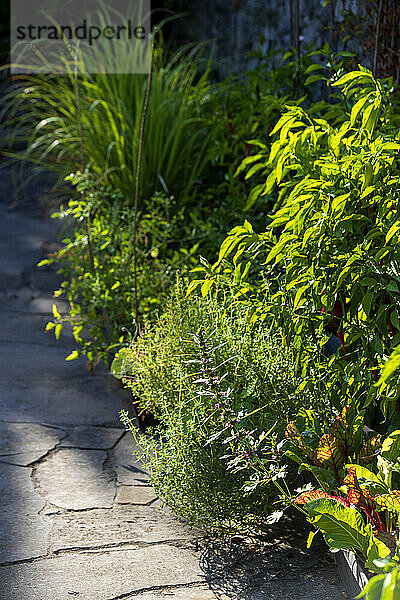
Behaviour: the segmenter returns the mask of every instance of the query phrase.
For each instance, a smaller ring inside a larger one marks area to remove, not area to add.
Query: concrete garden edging
[[[351,600],[352,600],[363,590],[369,579],[365,571],[353,552],[346,550],[341,550],[335,554],[335,557],[338,571],[341,579]]]

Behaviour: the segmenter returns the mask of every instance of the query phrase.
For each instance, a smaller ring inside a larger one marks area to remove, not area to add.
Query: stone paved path
[[[127,403],[104,368],[97,368],[94,375],[88,374],[83,362],[65,363],[64,358],[74,345],[65,332],[58,343],[44,329],[52,306],[51,291],[57,287],[57,275],[52,271],[37,272],[35,265],[55,244],[57,225],[44,217],[37,203],[21,204],[9,210],[13,197],[12,181],[3,173],[0,184],[0,600],[105,600],[130,599],[153,600],[161,598],[173,600],[290,600],[338,600],[342,597],[335,570],[318,547],[314,553],[305,553],[303,536],[293,537],[289,529],[276,529],[260,550],[251,544],[214,543],[181,522],[160,505],[147,481],[148,477],[142,466],[134,457],[132,436],[124,432],[117,413]],[[60,312],[65,307],[58,301]]]

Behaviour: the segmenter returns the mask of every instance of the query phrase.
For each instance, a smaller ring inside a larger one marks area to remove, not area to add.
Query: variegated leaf
[[[356,417],[356,411],[352,405],[346,405],[339,416],[336,419],[331,428],[331,435],[335,437],[344,449],[348,455],[354,451],[357,445],[357,441],[354,437],[351,425]]]
[[[285,432],[285,438],[289,440],[292,444],[302,451],[306,457],[308,457],[311,461],[315,462],[315,451],[305,443],[297,427],[294,422],[290,422],[287,426]]]
[[[400,490],[394,490],[389,493],[375,496],[374,500],[377,506],[381,509],[386,509],[390,511],[400,512]]]
[[[325,434],[321,437],[317,451],[316,458],[321,465],[329,465],[337,469],[342,467],[346,460],[346,455],[341,445],[335,437],[331,434]]]
[[[302,493],[298,497],[294,502],[299,505],[303,505],[309,502],[323,498],[329,498],[340,502],[347,506],[349,505],[346,499],[341,497],[332,495],[323,490],[318,489],[316,490],[310,490]]]

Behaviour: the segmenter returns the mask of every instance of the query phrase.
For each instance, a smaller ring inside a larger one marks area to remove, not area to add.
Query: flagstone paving
[[[303,537],[293,537],[292,532],[281,526],[261,546],[247,543],[212,542],[201,532],[184,524],[162,506],[148,483],[148,474],[133,453],[134,441],[119,422],[119,410],[130,407],[105,368],[98,367],[93,375],[88,372],[83,361],[65,362],[64,358],[74,348],[71,336],[65,331],[58,342],[43,330],[51,312],[52,292],[59,283],[59,275],[52,269],[37,270],[35,264],[57,245],[57,224],[47,218],[40,202],[15,202],[11,178],[4,171],[0,184],[0,600],[117,600],[128,599],[155,600],[161,598],[172,600],[338,600],[343,598],[335,569],[320,544],[313,552],[306,551]],[[56,300],[59,311],[65,310],[65,304]]]

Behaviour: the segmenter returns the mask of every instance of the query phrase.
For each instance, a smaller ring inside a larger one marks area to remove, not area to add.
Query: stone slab
[[[79,426],[74,428],[73,432],[68,437],[62,441],[61,446],[64,447],[71,447],[93,449],[111,449],[123,435],[125,431],[123,428],[112,428],[83,426]]]
[[[140,459],[136,456],[142,454],[140,449],[136,444],[131,432],[127,432],[114,448],[111,454],[111,462],[113,469],[116,474],[118,484],[123,485],[146,485],[149,479],[149,475]]]
[[[38,513],[44,506],[44,501],[34,490],[31,478],[31,469],[4,464],[0,464],[0,563],[29,559],[46,554],[48,542],[49,526]]]
[[[86,553],[70,554],[0,569],[1,588],[0,600],[70,600],[74,598],[81,600],[110,600],[134,594],[142,590],[201,582],[203,578],[199,566],[197,556],[189,550],[163,545],[133,550],[120,550],[107,553]]]
[[[68,312],[69,304],[65,301],[59,299],[61,298],[53,299],[53,293],[42,294],[37,291],[25,287],[15,291],[13,289],[13,299],[12,303],[10,301],[3,307],[17,311],[20,313],[34,314],[51,319],[52,313],[52,308],[53,304],[56,304],[58,311],[61,315]]]
[[[46,346],[54,346],[67,352],[73,347],[75,343],[73,339],[72,333],[69,327],[64,327],[59,340],[55,340],[54,331],[45,332],[45,327],[49,321],[53,321],[53,317],[51,313],[45,314],[38,314],[25,312],[21,312],[16,309],[14,311],[6,311],[6,318],[0,319],[0,341],[3,343],[8,341],[20,344],[34,343]],[[15,301],[12,305],[15,306]]]
[[[91,508],[112,508],[115,492],[115,485],[111,475],[104,470],[103,466],[107,458],[106,452],[94,450],[84,450],[65,448],[57,451],[36,467],[35,476],[44,499],[58,507],[74,510],[79,510]]]
[[[68,347],[58,344],[54,337],[44,333],[39,335],[39,339],[33,341],[29,344],[24,343],[24,339],[15,337],[13,341],[7,342],[0,342],[0,378],[8,381],[25,382],[29,379],[33,378],[38,380],[42,377],[48,376],[52,379],[59,377],[68,377],[73,378],[79,375],[85,374],[85,367],[86,363],[84,359],[71,361],[66,364],[65,359],[74,346]],[[27,367],[29,364],[29,372]]]
[[[8,211],[3,204],[0,208],[0,289],[3,291],[15,287],[19,287],[23,284],[23,280],[22,276],[28,265],[34,267],[43,256],[42,246],[44,241],[50,234],[54,236],[56,228],[47,221],[43,219],[32,218],[26,214],[12,211]]]
[[[118,504],[127,505],[125,504],[141,505],[145,505],[156,500],[157,496],[153,488],[149,485],[142,485],[128,486],[124,485],[118,487],[115,502]]]
[[[65,435],[64,431],[57,428],[47,427],[40,424],[26,423],[0,422],[0,460],[25,466],[45,455],[47,452],[55,447]]]
[[[313,582],[301,577],[295,581],[291,580],[277,583],[272,579],[270,585],[257,589],[252,588],[250,583],[250,589],[238,587],[228,579],[220,584],[214,587],[214,591],[204,586],[185,587],[174,589],[164,589],[127,596],[126,600],[245,600],[343,600],[348,597],[330,585],[326,586],[322,583],[317,581]]]
[[[118,545],[119,544],[151,544],[172,541],[187,541],[195,539],[202,535],[200,531],[181,523],[171,512],[162,512],[150,506],[117,506],[111,510],[98,509],[87,511],[60,513],[44,517],[51,526],[51,550],[56,551],[68,549],[83,549]]]
[[[0,456],[0,462],[9,464],[11,465],[27,467],[32,465],[41,459],[47,454],[47,450],[36,450],[31,452],[15,454]]]
[[[121,409],[131,409],[130,403],[123,397],[111,393],[111,376],[98,371],[92,375],[88,373],[84,364],[73,366],[65,361],[66,351],[61,352],[54,347],[30,346],[9,345],[0,349],[0,420],[5,421],[41,423],[45,420],[49,424],[68,425],[100,425],[121,426],[119,415]],[[11,364],[10,356],[20,358],[17,366]],[[57,362],[51,355],[58,354]]]

